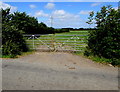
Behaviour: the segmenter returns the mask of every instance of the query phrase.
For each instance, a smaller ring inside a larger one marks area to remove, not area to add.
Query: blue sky
[[[100,10],[100,6],[101,7],[104,5],[112,5],[113,7],[113,8],[117,9],[118,5],[118,2],[5,2],[1,2],[2,4],[2,8],[11,7],[11,12],[18,11],[22,12],[26,12],[28,15],[33,16],[37,18],[39,22],[44,22],[47,26],[51,26],[51,15],[53,19],[52,22],[52,27],[57,28],[66,27],[70,27],[77,28],[84,27],[86,28],[90,26],[87,24],[86,23],[90,11],[94,11],[96,12]],[[91,25],[91,27],[93,27],[96,25]]]

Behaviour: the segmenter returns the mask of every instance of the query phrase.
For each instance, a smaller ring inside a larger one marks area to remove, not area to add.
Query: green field
[[[44,46],[51,47],[56,49],[63,48],[67,50],[81,51],[85,51],[84,50],[87,45],[86,46],[88,31],[84,30],[86,31],[82,30],[84,31],[72,31],[63,33],[59,33],[46,35],[42,35],[39,37],[34,37],[34,39],[27,40],[27,43],[31,49],[34,48],[38,48],[38,47],[43,45]]]

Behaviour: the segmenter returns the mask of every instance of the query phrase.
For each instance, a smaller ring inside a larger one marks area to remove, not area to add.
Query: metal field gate
[[[42,51],[69,51],[71,52],[84,51],[84,50],[86,46],[86,41],[87,35],[83,35],[75,34],[77,35],[71,34],[63,34],[65,35],[61,34],[36,34],[32,35],[28,34],[24,34],[24,36],[27,42],[27,44],[31,50],[32,49]]]

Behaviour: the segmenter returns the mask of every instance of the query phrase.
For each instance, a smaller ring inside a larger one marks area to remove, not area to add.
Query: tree
[[[97,20],[96,21],[97,26],[95,27],[99,30],[96,30],[90,31],[88,41],[88,45],[87,50],[95,55],[99,56],[100,57],[104,57],[108,59],[120,59],[120,20],[119,18],[120,14],[119,9],[117,10],[114,9],[110,6],[103,6],[99,12],[97,12],[93,19]],[[117,62],[114,60],[115,61],[111,63],[117,64],[119,63],[120,65],[120,62]]]
[[[0,9],[0,12],[2,12],[2,22],[3,24],[9,22],[10,18],[11,20],[10,8],[8,8],[4,10],[2,9]]]
[[[54,28],[50,27],[46,27],[48,26],[42,22],[38,24],[38,33],[43,34],[49,34],[54,33]]]
[[[38,24],[38,32],[41,34],[45,34],[47,30],[47,26],[42,22]]]
[[[94,11],[90,12],[90,14],[88,18],[89,19],[86,23],[90,24],[89,25],[89,29],[92,23],[93,25],[93,20],[94,12],[92,12]]]
[[[11,19],[12,17],[11,15],[13,14],[10,14],[10,9],[6,9],[6,10],[1,9],[0,12],[2,12],[2,54],[4,55],[8,55],[12,57],[16,57],[14,56],[21,54],[21,52],[25,52],[28,51],[28,48],[24,39],[23,38],[21,31],[18,29],[17,29],[15,25],[11,24],[12,23]]]
[[[32,17],[31,17],[24,12],[23,13],[19,12],[14,12],[14,14],[12,14],[11,21],[11,25],[16,25],[16,26],[20,31],[21,29],[24,33],[28,34],[32,34],[37,33],[38,26],[38,22],[36,18]]]

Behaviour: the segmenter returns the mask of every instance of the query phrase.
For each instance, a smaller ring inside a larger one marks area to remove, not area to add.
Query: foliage
[[[65,28],[61,28],[63,29],[55,29],[55,33],[58,33],[69,32],[69,29]]]
[[[57,32],[61,33],[59,32],[68,32],[68,30],[66,29],[62,29],[58,30],[56,29],[55,31],[55,29],[51,27],[47,27],[47,25],[42,22],[40,23],[39,24],[37,18],[33,17],[32,17],[28,15],[24,12],[17,12],[19,11],[12,13],[14,14],[10,14],[10,9],[9,8],[5,10],[2,9],[2,21],[5,22],[10,22],[9,26],[10,25],[11,26],[15,25],[16,28],[20,31],[22,31],[22,33],[29,34],[52,34]]]
[[[52,34],[56,33],[55,32],[55,29],[52,27],[48,27],[47,29],[47,33]]]
[[[3,23],[8,23],[11,18],[10,9],[10,8],[5,9],[7,10],[0,9],[0,12],[2,12],[2,23],[5,24]]]
[[[120,59],[120,26],[119,22],[120,24],[120,20],[119,18],[120,14],[119,9],[117,10],[114,9],[110,6],[103,6],[100,11],[96,13],[96,16],[90,15],[91,16],[93,20],[91,21],[95,20],[97,25],[96,28],[99,30],[93,30],[89,32],[88,45],[87,49],[85,53],[85,54],[89,55],[91,53],[94,55],[96,55],[100,57],[103,57],[109,59],[115,59],[110,63],[117,64],[118,60],[116,59]]]
[[[10,20],[11,24],[10,22],[11,27],[13,25],[15,25],[17,29],[22,30],[22,33],[27,34],[46,34],[53,33],[54,29],[52,28],[47,27],[46,24],[42,23],[44,22],[38,23],[38,20],[34,17],[32,17],[28,15],[24,12],[17,12],[19,11],[15,12],[14,13],[9,15],[11,17],[9,18],[11,21]]]
[[[20,31],[13,26],[5,25],[3,23],[2,41],[3,41],[2,46],[2,54],[5,55],[15,56],[21,54],[21,52],[26,52],[28,49],[26,45],[25,39],[24,41],[22,34],[19,32]]]
[[[43,34],[52,34],[56,33],[69,32],[69,29],[65,28],[59,29],[55,29],[52,27],[47,27],[47,25],[42,22],[38,24],[38,32],[36,33]]]
[[[31,17],[24,12],[23,13],[19,12],[14,12],[11,16],[11,25],[15,25],[17,29],[21,30],[25,33],[29,34],[32,33],[30,34],[37,33],[36,30],[37,32],[38,26],[38,22],[36,18],[32,17]]]
[[[3,55],[7,55],[11,57],[15,57],[17,55],[21,54],[21,52],[24,52],[28,50],[28,48],[27,48],[25,40],[23,38],[21,31],[18,29],[13,25],[11,25],[11,18],[10,9],[5,9],[7,10],[0,10],[3,12],[2,15],[2,23],[3,21],[2,26],[2,53]]]
[[[90,55],[89,58],[90,59],[91,59],[96,62],[99,63],[108,64],[112,64],[114,66],[120,66],[120,59],[112,58],[114,59],[109,59],[102,57]]]
[[[93,24],[93,20],[94,12],[92,12],[94,11],[90,12],[90,16],[88,17],[89,21],[85,22],[89,24],[89,29],[90,27],[90,25]]]
[[[38,33],[41,34],[50,34],[54,33],[54,28],[50,27],[46,27],[48,26],[42,22],[38,24]]]

